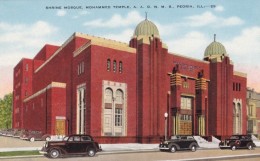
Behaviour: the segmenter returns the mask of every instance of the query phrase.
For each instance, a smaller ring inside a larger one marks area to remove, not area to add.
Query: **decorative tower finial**
[[[216,42],[216,34],[214,34],[214,42]]]
[[[145,20],[147,20],[147,12],[145,12]]]

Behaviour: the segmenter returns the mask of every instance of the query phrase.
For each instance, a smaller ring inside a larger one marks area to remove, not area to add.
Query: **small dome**
[[[149,36],[160,37],[158,29],[154,23],[146,19],[145,20],[139,23],[135,29],[133,37],[134,36]]]
[[[205,51],[204,54],[204,58],[207,57],[215,57],[225,55],[223,56],[228,56],[225,48],[221,43],[215,41],[215,34],[214,36],[214,41],[209,45],[208,46]]]

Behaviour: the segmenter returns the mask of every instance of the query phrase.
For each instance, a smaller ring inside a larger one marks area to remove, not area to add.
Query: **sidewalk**
[[[100,144],[102,149],[102,152],[114,152],[119,151],[117,152],[126,151],[159,151],[159,144],[147,144],[133,143],[130,143],[126,144]],[[37,150],[41,150],[42,147],[17,147],[13,148],[0,148],[0,152],[19,151],[28,151]],[[214,142],[206,142],[200,141],[202,142],[198,142],[198,143],[200,147],[199,149],[215,149],[219,148],[218,143]],[[260,147],[260,141],[255,141],[254,139],[254,143],[255,143],[257,147]]]
[[[102,149],[102,152],[108,152],[125,151],[159,151],[159,144],[145,144],[133,143],[130,143],[126,144],[100,144]],[[0,148],[0,152],[17,151],[28,151],[37,150],[41,150],[42,147],[20,147],[16,148]],[[205,144],[207,143],[199,143],[200,147],[200,149],[211,148],[218,148],[218,144],[211,143]]]

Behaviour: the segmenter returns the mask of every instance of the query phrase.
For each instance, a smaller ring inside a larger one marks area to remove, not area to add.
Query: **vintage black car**
[[[190,150],[194,153],[199,146],[197,142],[194,138],[193,136],[172,136],[170,140],[167,140],[160,143],[159,148],[161,151],[165,151],[176,152],[178,150]]]
[[[250,135],[234,135],[232,136],[227,139],[222,140],[219,144],[220,149],[228,148],[232,150],[235,150],[241,148],[246,148],[250,150],[254,149],[255,146],[256,148],[256,146],[253,141]]]
[[[46,142],[40,152],[42,154],[43,154],[48,157],[53,158],[57,158],[63,155],[87,155],[91,157],[95,156],[96,153],[102,150],[98,143],[94,141],[92,137],[89,135],[72,135],[68,137],[66,137],[61,141],[46,141]]]

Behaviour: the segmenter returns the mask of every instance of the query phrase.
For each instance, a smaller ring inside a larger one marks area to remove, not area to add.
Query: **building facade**
[[[39,130],[53,135],[60,134],[66,135],[75,133],[80,134],[88,133],[104,143],[123,142],[158,142],[165,134],[165,128],[167,135],[181,134],[185,135],[189,134],[207,136],[225,136],[235,134],[246,134],[247,130],[246,101],[246,74],[234,71],[232,62],[223,45],[215,40],[205,50],[203,59],[192,58],[169,52],[167,46],[160,37],[159,31],[153,22],[146,19],[137,25],[133,35],[128,44],[80,33],[75,33],[66,41],[61,46],[45,45],[33,59],[22,59],[14,69],[14,75],[13,128]],[[166,112],[168,117],[163,117]]]
[[[248,128],[246,133],[254,135],[259,138],[260,132],[260,94],[253,89],[247,88],[247,128]]]

